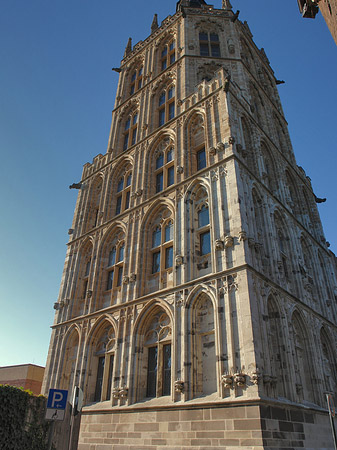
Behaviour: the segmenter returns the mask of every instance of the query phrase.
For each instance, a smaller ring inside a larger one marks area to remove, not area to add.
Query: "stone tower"
[[[311,184],[303,169],[296,164],[274,76],[265,52],[255,46],[248,24],[240,21],[229,0],[224,0],[220,10],[202,0],[179,0],[175,13],[159,25],[155,15],[150,36],[133,47],[130,39],[119,69],[120,75],[107,152],[84,166],[74,217],[49,351],[44,388],[72,389],[77,384],[84,390],[85,400],[79,439],[79,450],[227,448],[265,449],[271,447],[333,449],[323,391],[337,391],[336,357],[336,261],[325,240]]]

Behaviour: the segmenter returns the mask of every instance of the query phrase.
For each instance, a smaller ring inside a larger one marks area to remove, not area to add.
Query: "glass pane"
[[[197,170],[200,170],[206,167],[206,153],[204,147],[203,149],[197,152]]]
[[[166,93],[164,92],[160,95],[159,100],[159,106],[162,106],[165,102],[166,97]]]
[[[119,250],[118,261],[119,262],[124,260],[124,253],[125,247],[123,246],[125,245],[121,246]]]
[[[171,268],[173,265],[173,247],[169,247],[165,249],[165,269]]]
[[[133,125],[135,125],[137,123],[138,119],[138,114],[135,114],[133,117]]]
[[[170,47],[169,48],[171,52],[175,47],[175,41],[174,41],[170,43]]]
[[[127,176],[126,183],[126,187],[130,186],[131,185],[132,177],[132,173],[131,173]]]
[[[130,95],[133,95],[135,91],[135,85],[133,84],[132,83],[130,91]]]
[[[123,267],[119,267],[118,270],[117,285],[117,287],[120,287],[122,285],[123,271]]]
[[[175,87],[171,87],[168,92],[168,99],[170,99],[174,97],[175,93]]]
[[[121,192],[123,190],[124,182],[124,178],[122,177],[118,182],[117,188],[117,192]]]
[[[124,138],[123,149],[124,151],[127,150],[128,146],[129,134],[126,134]]]
[[[109,254],[108,263],[108,267],[110,267],[114,265],[115,264],[116,256],[116,247],[113,247]]]
[[[154,231],[152,235],[152,248],[158,247],[161,243],[161,228],[159,227],[157,227]]]
[[[215,42],[219,42],[219,36],[216,34],[211,33],[210,36],[210,41]]]
[[[162,61],[161,70],[165,70],[167,67],[167,60],[166,59]]]
[[[165,228],[165,242],[167,242],[173,239],[173,224],[171,221]]]
[[[130,127],[131,122],[131,118],[127,118],[129,119],[127,120],[125,126],[125,130],[128,130]]]
[[[116,215],[119,214],[120,214],[121,210],[122,201],[122,197],[121,194],[118,198],[117,196],[116,211]]]
[[[173,103],[170,103],[169,108],[169,120],[174,118],[175,114],[175,102],[171,102]]]
[[[174,166],[173,166],[169,168],[167,172],[167,186],[172,186],[170,185],[174,184]]]
[[[111,290],[113,286],[113,282],[114,270],[112,270],[108,272],[107,289],[107,290]]]
[[[166,156],[166,161],[167,163],[172,161],[173,160],[174,152],[173,154],[173,150],[172,148],[168,150]]]
[[[205,255],[210,253],[211,252],[210,237],[210,231],[203,233],[200,236],[200,247],[201,255]]]
[[[107,387],[107,391],[106,400],[110,400],[111,398],[112,379],[113,372],[114,356],[115,355],[111,355],[110,358],[109,365],[108,382]]]
[[[156,175],[156,193],[157,193],[163,190],[163,172],[161,172]]]
[[[171,391],[171,344],[168,344],[163,347],[163,394],[164,396],[169,395],[170,395]]]
[[[126,192],[125,201],[125,208],[124,208],[125,210],[129,209],[130,203],[130,191],[128,191]]]
[[[157,347],[153,347],[148,349],[148,363],[147,384],[147,397],[156,397],[157,374]]]
[[[142,85],[142,80],[141,78],[138,82],[138,89],[141,89]]]
[[[165,110],[163,107],[163,109],[159,111],[159,126],[161,126],[165,124]]]
[[[208,44],[203,44],[202,42],[200,45],[200,55],[203,56],[209,56],[209,48]]]
[[[158,169],[162,167],[164,162],[164,158],[163,153],[160,153],[156,159],[156,169]]]
[[[167,49],[166,45],[164,49],[163,49],[161,54],[162,58],[166,56],[167,54]]]
[[[175,61],[175,53],[174,53],[170,55],[170,64],[173,64]]]
[[[218,44],[212,44],[211,47],[212,56],[214,57],[218,57],[222,56],[220,54],[220,48]]]
[[[132,75],[131,81],[134,82],[136,78],[137,74],[136,70]]]
[[[134,145],[136,143],[137,131],[137,127],[133,129],[132,134],[132,144],[130,145]]]
[[[104,356],[99,358],[98,363],[97,373],[96,384],[94,399],[95,403],[101,401],[102,386],[103,382],[104,368],[105,362],[105,358]]]
[[[139,70],[139,72],[138,76],[140,77],[143,73],[143,68],[142,66]]]
[[[209,209],[205,206],[204,205],[198,213],[198,227],[200,228],[209,224]]]
[[[206,33],[199,33],[199,40],[202,41],[208,41],[208,34]]]
[[[160,270],[160,251],[153,253],[152,269],[152,273],[154,274],[159,272]]]

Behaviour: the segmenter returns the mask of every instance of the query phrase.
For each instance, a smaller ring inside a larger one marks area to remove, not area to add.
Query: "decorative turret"
[[[158,21],[158,15],[156,14],[154,14],[153,23],[152,21],[151,29],[151,33],[152,33],[158,29],[159,28]]]
[[[230,0],[223,0],[222,3],[222,9],[229,10],[233,9],[232,8],[232,6]]]
[[[129,55],[132,51],[132,38],[130,37],[127,44],[124,55],[124,58]]]

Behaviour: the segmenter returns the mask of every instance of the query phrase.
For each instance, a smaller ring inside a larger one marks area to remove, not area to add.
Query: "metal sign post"
[[[56,421],[63,421],[64,419],[67,402],[68,392],[64,390],[50,389],[47,402],[47,408],[45,418],[47,420],[52,421],[51,426],[49,432],[47,449],[51,450],[55,424]]]
[[[332,395],[331,393],[326,393],[326,397],[328,406],[330,421],[331,426],[332,430],[333,437],[335,450],[337,450],[337,441],[335,425],[334,420],[336,413],[336,411]]]

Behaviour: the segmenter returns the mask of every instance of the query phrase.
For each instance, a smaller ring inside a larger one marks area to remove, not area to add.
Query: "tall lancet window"
[[[116,203],[116,207],[115,214],[117,215],[126,210],[130,207],[131,186],[132,178],[132,172],[128,171],[120,177],[117,184]]]
[[[130,95],[132,95],[142,87],[143,81],[143,67],[139,67],[141,68],[136,69],[132,72],[131,79],[130,91]]]
[[[134,112],[128,116],[125,122],[124,131],[123,147],[123,151],[127,150],[130,147],[134,145],[137,141],[137,137],[138,117],[138,112]]]
[[[175,88],[172,84],[163,90],[162,90],[159,96],[158,106],[158,110],[159,126],[165,125],[164,124],[175,117]]]
[[[168,147],[161,150],[156,154],[155,161],[155,177],[156,193],[157,193],[170,186],[174,183],[175,179],[174,170],[174,150],[172,146],[168,146]]]
[[[166,69],[175,62],[176,58],[176,53],[175,49],[176,45],[174,40],[172,40],[164,45],[161,50],[160,59],[160,65],[161,71],[165,70]]]

